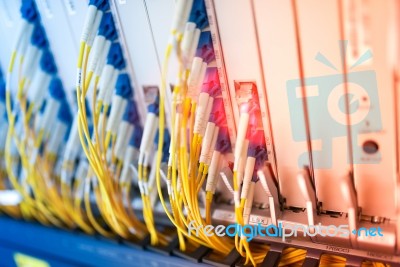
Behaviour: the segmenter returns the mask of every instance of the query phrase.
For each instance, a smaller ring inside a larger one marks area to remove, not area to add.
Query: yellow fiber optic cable
[[[80,86],[78,86],[77,91],[78,104],[81,117],[80,129],[81,143],[83,144],[85,153],[87,155],[89,162],[98,178],[100,195],[102,196],[102,203],[97,203],[101,205],[105,206],[99,210],[103,210],[102,214],[109,223],[111,223],[111,227],[122,236],[127,236],[127,232],[121,228],[120,223],[121,222],[129,228],[140,228],[141,224],[137,221],[131,222],[132,217],[125,213],[122,201],[117,202],[111,198],[118,186],[114,183],[113,184],[114,179],[106,179],[112,176],[105,161],[105,150],[107,149],[111,139],[110,133],[107,133],[105,142],[98,140],[103,138],[104,134],[99,139],[97,132],[97,118],[94,124],[94,128],[97,134],[96,139],[98,144],[94,146],[91,143],[90,136],[88,135],[87,128],[84,105],[85,105],[83,100],[87,91],[84,87],[81,94]],[[82,61],[86,65],[88,53],[85,55],[80,55],[78,62],[78,69],[82,68]],[[81,83],[85,84],[85,66],[83,71],[78,70],[78,76],[80,72],[83,74]],[[84,142],[85,138],[89,147],[85,147]],[[102,147],[97,145],[102,143],[104,151],[100,148]],[[103,119],[104,121],[106,112],[103,112]],[[81,128],[83,128],[83,137]],[[87,48],[85,52],[89,52]]]

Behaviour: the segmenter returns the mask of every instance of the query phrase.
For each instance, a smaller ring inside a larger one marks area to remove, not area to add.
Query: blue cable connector
[[[109,5],[108,0],[90,0],[89,3],[89,5],[92,5],[96,7],[101,10],[105,9],[106,10],[110,9],[109,8]]]
[[[218,126],[220,127],[224,125],[226,121],[225,111],[224,110],[224,106],[222,98],[215,98],[214,101],[212,109],[210,114],[209,121],[214,123]]]
[[[45,48],[47,48],[49,45],[47,37],[44,29],[40,22],[36,22],[35,25],[31,38],[31,41],[32,45],[33,45],[40,49]]]
[[[105,13],[102,18],[101,21],[99,28],[98,35],[102,35],[103,36],[108,40],[113,41],[117,38],[117,33],[114,22],[111,12],[107,13]]]
[[[201,58],[208,64],[214,60],[215,60],[215,54],[213,46],[212,38],[211,33],[210,31],[206,31],[201,33],[198,45],[196,52],[196,56]]]
[[[46,98],[43,102],[41,107],[40,108],[39,113],[43,114],[45,110],[47,102]],[[29,106],[29,103],[27,103],[27,106]]]
[[[0,70],[0,102],[1,102],[5,103],[6,99],[6,86],[5,82],[1,69]]]
[[[210,96],[215,98],[221,94],[221,88],[219,79],[219,75],[216,67],[209,67],[211,68],[207,68],[206,73],[205,79],[204,79],[202,87],[202,92],[207,92]]]
[[[72,123],[73,119],[73,118],[72,114],[70,110],[70,106],[68,102],[65,100],[61,102],[61,104],[57,117],[59,120],[67,125],[69,125]]]
[[[110,10],[109,0],[108,2],[108,0],[104,0],[103,3],[102,3],[98,6],[98,10],[101,10],[102,12],[106,12]]]
[[[44,51],[40,60],[40,66],[43,71],[50,75],[52,75],[56,73],[57,71],[57,69],[54,58],[50,50],[46,49]]]
[[[206,9],[204,0],[194,0],[191,11],[189,17],[189,22],[192,22],[196,24],[197,28],[201,30],[205,28],[209,25]]]
[[[57,117],[57,119],[66,125],[67,125],[67,130],[64,137],[63,138],[64,141],[67,141],[71,128],[73,120],[73,117],[71,112],[69,103],[64,99],[61,104]]]
[[[232,150],[229,136],[229,132],[227,127],[223,127],[219,129],[215,150],[220,152],[221,154],[230,153]]]
[[[257,172],[265,163],[268,159],[268,153],[266,147],[264,132],[263,130],[250,130],[249,139],[250,140],[248,150],[247,156],[256,158],[256,162],[252,179],[253,183],[258,181]]]
[[[116,84],[115,88],[116,88],[115,94],[125,99],[129,99],[132,98],[133,94],[133,92],[128,74],[124,73],[123,74],[119,74]]]
[[[139,124],[139,115],[136,106],[135,102],[133,100],[129,100],[127,107],[123,116],[123,120],[126,121],[131,124],[136,125],[134,124]]]
[[[64,100],[66,96],[65,93],[61,80],[58,78],[53,78],[50,83],[49,88],[49,93],[51,97],[58,101]]]
[[[157,115],[155,116],[159,116],[159,97],[157,96],[155,100],[152,104],[149,105],[147,109],[149,113],[153,113]]]
[[[140,147],[143,131],[143,130],[140,125],[135,125],[134,130],[130,139],[129,144],[131,146],[136,148],[137,149],[141,148]]]
[[[121,70],[125,68],[126,66],[126,64],[123,55],[122,49],[119,43],[117,42],[111,45],[107,58],[107,64],[114,66],[115,69]]]
[[[23,19],[24,19],[30,23],[34,22],[37,20],[39,20],[39,14],[37,10],[35,2],[32,0],[23,0],[22,3],[20,10],[21,15]]]

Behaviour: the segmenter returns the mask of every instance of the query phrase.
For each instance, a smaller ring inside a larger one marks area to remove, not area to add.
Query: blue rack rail
[[[0,267],[18,266],[15,260],[15,256],[19,254],[30,256],[41,260],[51,266],[69,267],[72,266],[97,266],[101,267],[118,266],[150,266],[176,267],[191,266],[199,266],[184,259],[179,258],[175,256],[166,256],[157,253],[136,248],[123,243],[92,236],[88,236],[78,232],[71,232],[59,229],[46,227],[38,224],[21,221],[17,221],[6,217],[0,217]]]

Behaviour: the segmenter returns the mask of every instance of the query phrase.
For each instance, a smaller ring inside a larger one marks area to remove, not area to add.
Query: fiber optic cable
[[[35,129],[38,136],[43,136],[44,139],[47,139],[51,130],[50,128],[55,122],[57,118],[57,111],[62,112],[60,109],[63,108],[69,108],[68,103],[66,103],[66,97],[64,89],[61,80],[58,78],[53,78],[49,85],[49,97],[47,97],[44,108],[43,114],[40,119],[37,123],[37,129]],[[64,112],[70,112],[68,109]]]
[[[93,176],[93,172],[89,168],[84,181],[82,181],[84,190],[83,197],[85,212],[87,216],[90,223],[97,232],[106,237],[114,237],[114,234],[110,231],[106,230],[104,226],[99,223],[93,213],[91,205],[92,205],[90,195],[90,191],[91,185],[93,186],[93,190],[94,192],[98,191],[98,186],[96,182],[97,178]],[[98,204],[100,200],[99,198],[99,194],[97,193],[95,194],[97,205],[103,214],[102,208],[102,205]],[[109,226],[113,225],[108,222],[105,217],[105,221]]]
[[[177,10],[174,17],[173,24],[171,32],[171,38],[167,47],[162,69],[162,80],[160,90],[160,106],[159,133],[159,137],[157,159],[157,163],[156,168],[160,169],[162,156],[161,154],[163,146],[162,140],[164,139],[164,118],[165,120],[164,107],[165,107],[164,102],[166,83],[166,76],[168,72],[167,68],[169,59],[173,48],[174,47],[179,49],[179,45],[174,46],[174,43],[180,43],[181,38],[183,30],[183,25],[188,16],[183,14],[188,14],[191,7],[192,1],[178,1],[177,6]],[[182,227],[181,225],[177,223],[168,210],[162,194],[161,187],[161,176],[160,172],[156,172],[157,189],[160,197],[161,203],[167,215],[171,221],[177,228],[179,233],[183,234],[188,237],[188,238],[198,242],[200,244],[206,244],[201,240],[192,236],[188,236],[186,231]],[[180,86],[176,86],[174,91],[176,92],[181,89]],[[175,176],[175,171],[171,172],[172,176]],[[175,162],[175,157],[173,155],[172,162]],[[175,133],[172,133],[172,136],[175,136]],[[172,110],[173,115],[175,110]],[[175,143],[173,139],[172,137],[172,142]],[[175,179],[172,179],[173,184]],[[177,54],[180,54],[179,50]],[[182,87],[183,91],[185,89]],[[174,166],[174,163],[171,164]],[[174,115],[173,120],[174,122]]]
[[[175,181],[175,183],[182,181],[181,184],[182,184],[181,189],[183,188],[184,191],[188,189],[191,185],[186,185],[186,183],[187,182],[181,180],[186,176],[187,171],[184,166],[186,165],[181,163],[186,161],[186,156],[182,152],[186,150],[184,149],[180,149],[180,155],[178,159],[181,171],[180,172],[179,179]],[[183,122],[182,120],[183,125],[187,124],[187,115],[188,113],[189,115],[187,102],[183,104],[183,113],[182,111],[183,117]],[[182,126],[179,134],[178,134],[180,137],[181,135],[180,140],[185,140],[184,136],[186,135],[183,129],[187,128],[184,126]],[[191,205],[190,203],[193,199],[193,197],[189,196],[188,197],[188,201],[184,201],[180,203],[184,203],[186,202],[187,203],[183,205]],[[169,161],[175,161],[174,151],[171,152],[172,156]],[[159,179],[157,179],[159,191],[159,195],[160,193],[160,183]],[[172,171],[168,171],[173,177],[175,172],[175,171],[170,170]],[[175,189],[171,190],[168,191],[172,192],[175,191],[175,192],[179,191]],[[173,133],[173,137],[178,135],[175,133]],[[175,179],[171,179],[173,184]],[[162,119],[160,119],[160,124],[162,123]],[[184,93],[184,86],[182,87]],[[162,114],[162,107],[160,111]],[[172,145],[174,143],[173,139],[172,141]],[[185,146],[185,145],[181,143],[181,145]],[[174,195],[171,192],[170,195]],[[167,51],[167,56],[168,54],[168,49]],[[177,226],[179,230],[179,228],[181,227]],[[170,219],[172,218],[169,215]],[[173,108],[173,112],[174,114],[174,110]],[[179,116],[175,116],[178,117],[179,120]],[[169,165],[173,165],[175,164],[171,164]],[[178,186],[176,185],[176,187],[180,187]],[[179,206],[179,202],[178,200],[178,204]],[[178,195],[182,196],[181,194]],[[175,214],[174,217],[176,218]],[[186,221],[185,218],[184,221]],[[192,111],[194,110],[193,108]],[[192,210],[194,209],[189,209]]]
[[[58,197],[56,191],[54,182],[52,182],[49,176],[53,175],[55,173],[53,171],[58,149],[61,144],[64,135],[62,134],[59,136],[52,135],[50,139],[46,141],[46,146],[50,152],[42,158],[37,158],[37,149],[40,147],[44,137],[43,135],[43,131],[39,125],[39,132],[38,139],[34,142],[36,147],[33,151],[34,155],[31,161],[32,166],[39,159],[39,164],[43,164],[43,168],[44,172],[36,174],[43,177],[45,184],[49,189],[47,192],[48,198],[52,199],[52,203],[60,203],[61,201]],[[62,91],[62,87],[57,84],[57,80],[53,80],[56,85],[50,86],[50,98],[46,102],[50,103],[46,105],[47,113],[40,117],[40,119],[49,120],[51,121],[51,116],[47,115],[55,112],[59,107],[56,102],[54,102],[50,99],[53,97],[58,97],[58,101],[64,102],[62,100],[64,97],[62,93],[61,95],[56,91]],[[49,206],[49,209],[53,211],[57,217],[62,218],[63,221],[71,226],[71,221],[65,213],[65,209],[56,209]],[[42,62],[42,66],[47,64],[52,68],[53,61],[51,56],[47,63]],[[68,119],[64,121],[63,117],[59,117],[63,121],[68,124]],[[64,105],[64,110],[67,110],[68,106]],[[43,123],[41,120],[37,122],[43,125]],[[41,189],[35,189],[36,194],[38,195],[37,191]],[[47,199],[43,195],[42,200]],[[44,123],[48,123],[46,120]],[[55,120],[54,123],[58,123]],[[63,131],[66,132],[66,129]],[[36,178],[40,179],[39,177]]]
[[[57,117],[53,124],[52,134],[49,138],[48,142],[46,144],[46,152],[48,157],[55,158],[63,142],[67,139],[73,119],[71,112],[69,108],[69,104],[64,100],[59,108],[58,111]]]
[[[129,192],[124,190],[129,190],[132,179],[137,181],[137,176],[133,175],[129,166],[132,165],[136,166],[139,158],[139,150],[143,131],[140,125],[135,125],[133,131],[129,140],[129,143],[125,152],[124,158],[123,162],[124,162],[122,170],[120,177],[120,185],[122,189],[122,193],[129,197]]]
[[[122,164],[124,164],[124,158],[126,150],[128,146],[129,141],[135,129],[135,125],[139,125],[140,121],[139,120],[139,115],[134,101],[130,100],[128,103],[125,113],[120,124],[118,128],[117,135],[113,157],[116,157],[114,161],[118,160]]]
[[[40,22],[36,22],[32,34],[30,41],[31,45],[28,45],[24,62],[24,65],[22,69],[20,81],[18,86],[18,90],[17,97],[20,98],[24,92],[22,91],[27,88],[30,84],[30,77],[32,77],[35,69],[34,66],[37,66],[39,60],[42,56],[43,50],[47,49],[49,45],[44,29]]]
[[[243,212],[239,215],[238,221],[243,221],[244,225],[249,223],[249,218],[253,204],[254,188],[259,180],[257,175],[257,171],[264,165],[268,158],[265,143],[264,131],[262,130],[257,130],[252,133],[249,139],[250,140],[248,151],[244,176],[241,194],[241,206],[239,210]],[[247,253],[253,253],[255,262],[259,262],[262,258],[262,254],[258,253],[252,252],[247,251]],[[242,237],[240,247],[244,246],[245,248],[247,245],[247,241]]]
[[[78,130],[78,116],[76,115],[73,122],[67,142],[65,146],[65,150],[62,155],[61,178],[61,195],[63,202],[71,217],[74,218],[75,223],[87,233],[92,234],[93,231],[90,225],[86,222],[80,207],[77,203],[80,203],[83,198],[84,178],[88,171],[87,162],[82,156],[83,152],[80,146]],[[74,183],[72,183],[74,176],[75,163],[78,158],[79,162],[75,172],[75,178]],[[90,119],[91,115],[87,107],[86,111]],[[91,133],[91,125],[89,130]]]
[[[78,122],[79,118],[77,113],[75,115],[70,132],[63,157],[63,161],[64,161],[62,165],[61,180],[63,184],[66,184],[66,188],[69,188],[71,184],[75,162],[83,152],[83,151],[80,145],[78,129]],[[87,109],[86,110],[87,116],[89,119],[89,123],[91,123],[91,113],[89,109],[88,105],[86,105]],[[89,124],[89,131],[91,134],[93,127],[92,129],[92,125]]]
[[[195,118],[193,115],[196,111],[197,105],[197,98],[207,67],[207,62],[202,58],[202,54],[195,57],[194,56],[196,49],[200,43],[201,37],[200,31],[208,26],[208,20],[206,15],[204,1],[193,1],[193,4],[190,8],[190,13],[186,25],[180,48],[182,53],[182,58],[184,69],[182,74],[187,75],[187,90],[182,91],[184,96],[191,99],[191,114],[189,126],[190,130],[190,133],[193,133]],[[189,143],[193,146],[193,138],[197,135],[189,135]],[[192,168],[194,168],[194,162],[191,161]],[[191,150],[192,154],[197,152]],[[207,100],[203,104],[207,105]],[[186,78],[184,82],[186,87]]]
[[[196,197],[205,178],[208,172],[208,166],[211,159],[212,150],[207,147],[210,146],[213,148],[218,136],[218,128],[210,127],[211,124],[207,124],[208,118],[212,109],[215,95],[219,89],[217,80],[212,75],[213,73],[215,77],[215,71],[211,70],[211,78],[209,73],[207,76],[205,84],[209,91],[205,91],[200,95],[199,102],[199,106],[197,109],[197,101],[192,102],[192,106],[194,106],[192,113],[196,112],[196,119],[192,115],[189,125],[190,132],[195,132],[192,139],[190,135],[188,140],[192,140],[190,160],[192,162],[191,166],[190,173],[195,172],[196,168],[194,164],[199,161],[199,156],[201,156],[200,165],[197,176],[196,185],[191,193],[188,193],[189,201],[188,199],[189,206],[192,205],[190,210],[194,210],[197,214],[197,221],[201,224],[201,217],[198,212],[199,209]],[[188,80],[188,95],[190,96],[191,87],[193,86],[190,78],[193,77],[193,73],[200,73],[198,79],[202,80],[204,69],[210,61],[214,60],[214,55],[210,35],[207,31],[201,34],[196,56],[194,59],[194,64],[202,64],[200,72],[193,68]],[[203,135],[208,136],[202,146],[203,149],[199,149],[202,142]],[[213,246],[220,246],[217,241],[214,240],[209,244]],[[216,88],[213,88],[213,84],[209,84],[210,80],[216,83]],[[195,173],[189,175],[196,177]],[[200,4],[197,1],[197,7]],[[194,119],[194,127],[192,125]]]
[[[123,99],[130,98],[128,92],[131,92],[128,75],[124,74],[125,75],[120,75],[120,76],[117,82],[116,93],[113,98],[114,98],[113,102],[115,102],[115,97],[119,98],[122,97],[122,106],[128,105],[124,103],[127,101]],[[113,113],[113,109],[112,109],[111,108],[110,118],[108,122],[112,121],[111,116],[116,116],[120,117],[120,114],[116,114],[116,112]],[[130,118],[137,122],[138,122],[138,119],[137,112],[131,112],[132,114],[130,115],[135,115],[134,117]],[[135,223],[139,228],[143,228],[143,227],[135,218]],[[115,131],[113,127],[114,126],[109,126],[109,124],[107,124],[108,129]],[[118,107],[118,105],[114,103],[112,106]],[[110,136],[109,132],[108,130],[108,136]],[[115,110],[119,111],[117,110],[119,109],[114,109]],[[121,107],[120,105],[120,109],[121,111]],[[108,142],[110,141],[106,141],[106,143]]]
[[[70,214],[72,214],[75,219],[75,221],[86,233],[93,234],[94,232],[92,225],[89,218],[85,217],[85,212],[83,212],[81,208],[81,204],[85,196],[85,177],[88,175],[89,165],[85,158],[83,156],[79,161],[75,174],[75,181],[73,184],[73,189],[70,195],[73,195],[73,199],[64,200],[64,204],[67,200],[68,205],[66,206],[70,208]]]
[[[245,146],[246,134],[247,134],[250,117],[254,110],[258,108],[256,103],[251,99],[252,91],[242,91],[241,95],[237,96],[240,110],[240,117],[238,130],[237,141],[234,152],[233,179],[234,194],[235,208],[235,216],[237,224],[243,225],[243,220],[242,215],[243,209],[245,202],[243,199],[241,202],[239,195],[239,187],[242,181],[241,174],[238,178],[238,173],[240,173],[239,163],[244,161],[243,149]],[[251,253],[248,250],[248,244],[244,243],[247,251],[246,256],[246,263],[250,256],[250,259],[255,266],[254,258],[253,260]],[[235,244],[236,248],[240,253],[242,250],[242,246],[239,246],[239,237],[237,234],[235,237]],[[243,253],[240,254],[243,256]]]
[[[22,36],[30,36],[33,30],[33,24],[38,20],[38,16],[35,5],[32,1],[23,1],[21,8],[21,13],[23,20],[21,31],[18,35],[16,45],[10,61],[10,65],[7,77],[6,97],[8,118],[9,124],[10,125],[7,139],[6,152],[6,164],[9,177],[13,185],[23,196],[26,201],[31,204],[23,209],[26,216],[31,216],[28,214],[34,214],[28,210],[33,208],[34,202],[19,185],[14,174],[15,173],[12,166],[12,160],[8,151],[13,146],[10,146],[11,138],[16,142],[16,146],[21,154],[23,162],[24,170],[23,174],[26,174],[27,168],[26,170],[27,162],[25,158],[24,160],[25,155],[23,151],[23,145],[14,134],[14,125],[16,117],[15,113],[12,111],[11,102],[11,94],[10,89],[11,75],[13,71],[16,56],[19,51],[20,53],[20,64],[23,64],[23,60],[29,38]],[[28,118],[23,114],[22,121],[20,118],[20,123],[24,123],[25,131],[27,127],[26,124]],[[39,206],[41,207],[41,211],[47,213],[39,201]],[[26,107],[26,103],[22,103],[22,111]],[[36,217],[40,220],[42,216],[38,215]],[[54,221],[51,215],[50,218]],[[27,136],[28,132],[24,135]]]
[[[194,151],[194,162],[200,162],[198,170],[198,175],[203,174],[203,178],[207,175],[208,165],[210,164],[206,164],[206,167],[203,172],[206,161],[209,161],[214,147],[212,144],[213,136],[218,136],[219,127],[217,126],[218,122],[214,121],[217,116],[213,116],[220,111],[217,109],[222,109],[220,98],[217,103],[214,103],[214,99],[220,96],[221,89],[219,83],[218,74],[216,68],[208,68],[202,86],[202,91],[199,96],[199,104],[196,112],[193,133],[194,133],[192,146],[191,147]],[[211,114],[212,112],[211,121],[208,122]],[[210,58],[214,59],[214,55]],[[200,143],[202,143],[201,148]]]
[[[157,179],[158,189],[162,203],[168,216],[178,229],[178,234],[187,235],[182,229],[183,225],[187,227],[188,220],[193,219],[199,223],[203,220],[200,215],[197,200],[197,193],[196,195],[197,184],[195,184],[197,167],[195,167],[196,157],[200,156],[200,149],[196,149],[198,145],[197,136],[194,142],[191,134],[187,135],[185,130],[188,128],[193,130],[195,118],[193,114],[196,112],[196,105],[197,97],[190,101],[190,95],[195,96],[196,87],[198,88],[198,83],[202,83],[203,77],[205,71],[206,65],[203,64],[201,59],[196,59],[190,75],[188,71],[180,77],[181,85],[174,87],[174,98],[172,112],[173,116],[172,120],[174,125],[178,125],[176,134],[174,129],[172,135],[169,167],[167,179],[168,188],[173,187],[169,190],[170,200],[172,203],[172,209],[177,222],[173,219],[167,210],[163,201],[160,185],[159,173]],[[207,243],[206,245],[222,251],[226,254],[231,250],[218,240],[202,236],[201,238]],[[172,45],[167,48],[166,60],[163,63],[167,61],[172,49]],[[180,207],[184,205],[188,218],[182,213]],[[187,137],[190,143],[189,148],[195,148],[187,150],[185,141]],[[163,66],[163,78],[165,78],[166,65]],[[176,136],[179,136],[180,143],[173,140]],[[162,128],[162,115],[160,115],[160,128]],[[179,108],[179,112],[175,112],[175,107]],[[168,182],[171,175],[172,177],[172,182]],[[179,220],[177,217],[176,210],[179,214]],[[185,154],[190,151],[189,157]],[[175,101],[178,99],[183,99],[180,105],[181,100]],[[161,107],[160,113],[164,112]],[[189,83],[186,85],[186,78]],[[159,145],[159,154],[160,152],[160,143]],[[160,92],[163,91],[161,86]],[[202,240],[200,243],[205,244]],[[175,174],[178,170],[178,175]]]
[[[221,168],[222,156],[227,153],[231,153],[231,145],[228,133],[227,127],[221,127],[219,131],[215,149],[212,154],[212,157],[209,169],[208,174],[206,185],[206,207],[205,205],[206,223],[211,225],[211,207],[216,189],[219,175],[218,174]]]
[[[109,52],[107,56],[107,63],[103,69],[100,76],[99,83],[99,92],[96,101],[96,113],[98,113],[103,105],[103,101],[105,105],[110,104],[111,100],[111,95],[112,89],[115,85],[118,77],[119,71],[125,68],[126,64],[124,60],[121,47],[119,43],[113,43],[110,48]]]
[[[162,164],[162,169],[157,171],[155,167],[151,168],[151,170],[148,183],[150,199],[152,204],[151,206],[154,207],[158,198],[158,194],[157,192],[155,182],[156,184],[156,172],[158,171],[166,173],[169,157],[169,145],[171,141],[171,137],[168,130],[166,128],[165,131],[163,151]],[[158,147],[157,146],[158,138],[158,129],[155,137],[154,140],[154,148]],[[155,166],[156,159],[155,155],[153,158],[153,162],[152,166]],[[167,182],[165,176],[165,179],[163,185]]]
[[[178,195],[177,182],[176,161],[177,163],[176,141],[179,140],[179,136],[180,114],[176,112],[178,104],[177,96],[179,91],[178,86],[174,86],[174,90],[172,106],[172,135],[169,150],[168,170],[165,179],[166,179],[168,194],[172,212],[177,225],[179,225],[177,232],[179,242],[179,246],[182,252],[186,250],[186,243],[184,239],[184,233],[179,229],[183,229],[184,225],[184,217],[179,212],[181,209],[182,204],[179,200]],[[159,170],[160,174],[162,173],[162,170]]]
[[[55,130],[58,131],[58,135],[52,135],[48,142],[46,142],[46,151],[43,157],[37,157],[37,164],[41,167],[37,170],[43,170],[37,174],[36,180],[39,184],[41,178],[44,186],[47,187],[46,196],[42,196],[43,201],[46,199],[51,199],[52,203],[56,205],[61,202],[61,200],[56,189],[56,182],[50,176],[54,175],[54,164],[55,166],[57,152],[61,144],[65,140],[64,138],[67,134],[68,129],[71,122],[71,117],[68,110],[68,104],[64,103],[64,107],[60,109],[59,114],[57,118]],[[51,206],[47,207],[58,217],[62,219],[67,224],[71,225],[71,221],[63,208],[56,209]],[[34,188],[40,184],[34,185],[33,183],[32,187],[35,191],[36,195],[40,195],[37,188]],[[32,174],[36,172],[31,171]],[[41,185],[39,188],[43,188]],[[57,122],[60,120],[60,123]]]
[[[6,105],[6,92],[5,83],[2,72],[0,67],[0,122],[2,126],[0,129],[0,190],[7,190],[8,188],[6,181],[7,175],[5,163],[5,155],[4,150],[5,152],[6,139],[8,128]],[[13,205],[4,206],[6,205],[0,205],[0,210],[13,217],[17,218],[21,217],[21,211],[19,206]]]
[[[100,64],[100,67],[107,56],[111,46],[112,42],[117,39],[117,35],[113,18],[111,12],[107,13],[104,13],[101,20],[99,27],[98,33],[94,40],[93,47],[92,47],[88,63],[88,71],[86,80],[83,88],[89,88],[90,83],[94,73]]]
[[[183,113],[183,117],[180,135],[180,153],[179,151],[180,170],[181,186],[183,194],[183,201],[185,209],[190,218],[183,220],[186,225],[188,221],[193,220],[198,224],[204,224],[202,219],[199,213],[199,209],[197,201],[197,194],[195,191],[197,188],[197,186],[195,178],[190,179],[186,178],[189,175],[189,169],[184,167],[189,163],[186,157],[186,143],[182,140],[186,140],[186,131],[183,129],[186,129],[188,125],[188,120],[187,118],[189,107],[188,105],[190,102],[186,100],[185,107]],[[201,235],[201,238],[207,242],[209,246],[227,253],[230,251],[221,240],[211,237]],[[193,168],[191,172],[194,172],[195,168]],[[190,174],[193,178],[195,175]]]
[[[160,99],[156,98],[155,102],[149,105],[148,108],[146,118],[144,125],[143,135],[139,150],[138,169],[138,183],[141,195],[143,206],[143,216],[151,238],[151,245],[158,245],[159,239],[157,232],[155,228],[152,209],[149,205],[148,178],[148,170],[149,160],[152,148],[153,141],[156,135],[158,120],[158,112],[159,114],[158,105],[159,100]]]
[[[200,153],[200,148],[199,144],[201,143],[205,133],[207,120],[208,120],[215,95],[221,88],[206,87],[201,88],[204,82],[207,84],[214,79],[216,71],[208,71],[207,67],[210,62],[216,60],[212,46],[211,36],[210,32],[202,32],[199,38],[196,55],[193,59],[192,67],[187,81],[188,85],[187,97],[191,98],[191,102],[192,108],[191,113],[191,117],[189,125],[190,132],[194,134],[189,136],[191,147],[191,164],[192,168],[195,168],[194,163],[198,161],[198,157]],[[196,22],[197,25],[200,22]]]
[[[206,125],[205,137],[202,144],[200,156],[199,158],[198,179],[195,180],[198,184],[197,191],[198,193],[206,177],[209,173],[209,168],[212,163],[212,158],[215,151],[216,144],[219,140],[221,146],[221,137],[219,134],[220,128],[226,126],[225,118],[225,114],[222,99],[217,97],[215,100],[209,101],[209,104],[212,104],[211,112],[207,114],[209,114],[209,120]],[[211,201],[212,194],[208,193],[207,201]],[[213,171],[218,171],[214,168],[220,164],[216,162],[213,167]],[[209,182],[213,183],[212,178]],[[207,141],[211,138],[211,142]],[[202,175],[201,179],[199,179],[200,175]],[[215,159],[216,161],[220,161],[216,158]],[[212,190],[209,187],[208,190]]]
[[[105,182],[109,185],[113,184],[109,181],[103,180],[102,175],[106,174],[108,170],[102,168],[102,163],[104,166],[104,160],[100,160],[100,154],[99,147],[96,149],[90,141],[90,136],[88,132],[87,121],[84,109],[85,103],[81,102],[85,97],[89,83],[85,83],[87,60],[89,57],[90,47],[87,46],[87,40],[92,30],[91,28],[95,18],[96,9],[104,2],[89,2],[92,12],[88,13],[83,32],[80,53],[78,60],[78,71],[77,75],[78,79],[77,86],[77,97],[80,115],[79,130],[81,142],[84,150],[92,167],[99,179],[99,191],[103,197],[101,198],[104,200],[101,205],[105,204],[103,211],[107,211],[103,215],[112,225],[117,232],[123,236],[126,236],[126,231],[118,225],[118,221],[114,212],[111,207],[113,202],[109,194],[106,189],[104,182]],[[102,21],[105,23],[100,23],[99,33],[101,33],[101,27],[112,21],[112,17],[110,17],[106,20],[103,15]],[[100,59],[95,57],[91,62],[91,71],[95,70],[96,61]],[[106,31],[103,33],[107,34],[110,39],[115,37],[115,31],[112,32],[108,31],[104,28]],[[90,142],[85,143],[84,138]],[[117,207],[117,213],[121,210]],[[108,40],[106,43],[112,45]],[[98,43],[102,40],[98,39]],[[85,85],[82,89],[82,84]],[[107,148],[109,146],[103,146]],[[97,130],[96,124],[95,129]]]
[[[29,102],[29,109],[35,112],[39,110],[45,98],[47,90],[43,90],[43,88],[48,88],[50,84],[51,80],[57,72],[57,68],[52,54],[49,49],[44,50],[40,59],[40,68],[37,69],[33,76],[32,81],[27,91],[27,99]]]
[[[105,207],[101,208],[102,214],[109,223],[112,228],[119,234],[126,237],[128,233],[119,224],[118,220],[122,220],[130,231],[140,235],[140,232],[133,230],[133,226],[141,228],[139,221],[129,222],[127,214],[124,214],[123,204],[121,201],[117,202],[110,197],[117,188],[113,184],[114,179],[105,179],[111,174],[105,159],[110,143],[112,145],[111,152],[114,149],[116,129],[120,122],[127,102],[131,95],[131,91],[129,83],[129,78],[125,75],[119,76],[117,83],[117,90],[112,100],[109,119],[105,122],[105,115],[108,110],[108,106],[104,106],[106,110],[103,113],[102,119],[100,119],[100,127],[98,127],[95,114],[94,124],[96,145],[91,144],[91,141],[88,142],[89,147],[84,147],[85,152],[88,157],[90,164],[93,168],[93,170],[98,178],[99,186],[97,195],[101,194],[104,201],[98,204]],[[89,49],[83,49],[78,62],[78,82],[77,91],[78,103],[80,98],[85,96],[87,91],[88,82],[85,82],[85,67],[82,72],[81,66],[85,66],[88,58]],[[82,129],[87,141],[91,139],[85,128],[85,115],[82,113],[81,133],[82,145],[86,144],[83,142]],[[99,140],[97,129],[107,126],[105,142]],[[90,64],[94,70],[96,63],[92,60]],[[81,84],[85,85],[81,96]],[[104,24],[100,23],[99,34]],[[80,103],[80,110],[83,111],[83,103]],[[108,23],[112,21],[112,17],[108,17]],[[80,80],[80,73],[84,75]],[[98,146],[101,141],[102,146]],[[95,57],[94,60],[100,60]],[[114,205],[114,209],[110,208]],[[102,20],[105,20],[104,15]],[[87,80],[90,81],[90,76]]]
[[[106,138],[104,146],[105,150],[110,143],[112,137],[116,134],[118,127],[117,127],[120,123],[122,119],[125,110],[128,104],[129,99],[131,99],[133,94],[132,88],[130,84],[130,80],[128,74],[120,74],[117,80],[115,93],[112,98],[111,110],[110,113],[108,121],[107,119],[106,134]]]
[[[153,151],[153,144],[158,142],[157,130],[158,110],[158,96],[154,102],[148,106],[148,111],[144,126],[143,137],[139,148],[138,169],[138,183],[141,195],[143,206],[143,216],[148,229],[150,233],[151,241],[151,245],[166,245],[166,236],[158,233],[155,228],[152,203],[151,198],[155,191],[154,187],[155,175],[157,171],[154,167],[151,170],[149,178],[148,170]],[[164,142],[166,146],[169,142],[169,134],[165,134]],[[165,162],[167,154],[165,150],[163,158]]]

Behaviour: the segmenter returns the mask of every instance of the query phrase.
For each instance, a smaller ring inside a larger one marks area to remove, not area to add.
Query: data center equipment
[[[400,3],[395,0],[128,0],[0,0],[0,266],[141,266],[145,265],[280,266],[400,266]]]

